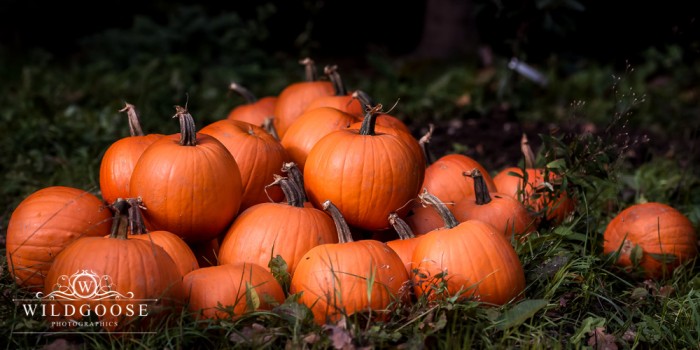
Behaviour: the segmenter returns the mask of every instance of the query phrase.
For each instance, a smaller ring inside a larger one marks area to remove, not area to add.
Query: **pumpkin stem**
[[[130,208],[128,201],[121,198],[118,198],[114,203],[109,206],[115,211],[112,225],[111,232],[109,237],[117,239],[127,239],[127,237],[129,226],[129,217],[128,212]]]
[[[481,173],[478,169],[474,169],[470,172],[464,172],[463,175],[472,177],[474,184],[474,191],[477,205],[481,205],[488,204],[492,199],[490,195],[488,187]]]
[[[521,140],[521,151],[523,154],[525,162],[525,169],[533,169],[535,164],[535,156],[533,151],[530,145],[527,137],[526,134],[523,134]]]
[[[449,210],[442,201],[432,194],[427,191],[425,188],[419,196],[419,198],[424,205],[430,205],[434,207],[445,223],[445,228],[449,229],[453,228],[459,224],[459,223],[452,213]]]
[[[361,105],[363,110],[367,110],[367,109],[371,108],[371,106],[375,105],[374,100],[365,92],[361,90],[357,90],[352,93],[351,97],[358,100],[359,101]]]
[[[359,132],[360,135],[366,135],[371,136],[375,135],[376,118],[380,113],[383,105],[379,104],[373,107],[367,109],[365,117],[362,122]]]
[[[323,210],[329,212],[335,224],[339,239],[339,243],[348,243],[354,241],[352,237],[351,231],[341,212],[339,210],[330,200],[326,200],[322,205]]]
[[[345,96],[347,93],[346,89],[343,83],[340,75],[337,70],[337,65],[328,65],[324,67],[324,74],[327,75],[334,87],[336,97],[337,96]]]
[[[192,116],[188,111],[186,107],[176,106],[175,105],[176,113],[172,118],[178,118],[180,123],[180,139],[179,144],[183,146],[196,146],[197,143],[196,138],[196,128],[195,123]]]
[[[434,128],[434,124],[430,123],[429,125],[429,129],[419,140],[419,145],[420,145],[426,160],[426,167],[433,163],[434,160],[431,154],[429,144],[431,140],[433,134]]]
[[[141,210],[147,209],[143,205],[141,198],[127,198],[126,200],[129,205],[128,213],[129,221],[129,229],[132,234],[143,234],[148,233],[144,222],[143,217]]]
[[[246,88],[242,86],[235,82],[231,82],[229,86],[229,90],[237,93],[243,97],[249,105],[250,104],[254,103],[257,101],[257,97],[251,92]]]
[[[125,102],[125,107],[119,110],[119,112],[126,112],[128,117],[128,121],[130,130],[130,136],[144,136],[144,132],[142,130],[138,116],[138,115],[135,109],[135,106],[129,103]]]
[[[282,190],[286,198],[289,205],[294,207],[303,208],[306,200],[305,194],[303,192],[298,186],[293,179],[281,176],[277,174],[273,174],[274,181],[271,183],[265,186],[266,189],[273,186],[278,185]]]
[[[412,231],[409,225],[394,212],[390,213],[388,218],[389,222],[398,234],[401,240],[409,239],[411,238],[415,238],[415,234]]]
[[[273,121],[274,123],[274,117],[266,117],[263,122],[263,126],[262,124],[263,129],[267,132],[277,140],[279,141],[280,139],[275,127],[274,126]]]
[[[303,173],[301,171],[298,167],[296,163],[292,162],[283,163],[283,167],[281,169],[282,172],[287,173],[287,176],[293,181],[295,185],[299,187],[302,191],[303,200],[305,201],[307,200],[306,195],[304,189],[305,188],[304,183]]]
[[[308,82],[312,82],[317,80],[317,73],[314,61],[311,58],[307,57],[299,61],[299,64],[301,64],[305,66],[305,73],[306,81]]]

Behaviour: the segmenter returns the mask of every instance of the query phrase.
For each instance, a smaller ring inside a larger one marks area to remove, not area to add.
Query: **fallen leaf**
[[[597,350],[617,350],[618,348],[615,342],[616,339],[615,336],[605,333],[605,327],[597,327],[591,332],[588,333],[592,335],[588,340],[588,345],[595,348]]]

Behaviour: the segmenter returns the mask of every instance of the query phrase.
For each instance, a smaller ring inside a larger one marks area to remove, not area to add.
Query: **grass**
[[[700,131],[697,100],[700,69],[697,62],[685,63],[682,48],[670,47],[664,50],[649,49],[645,63],[621,68],[593,64],[573,69],[553,57],[545,70],[551,84],[546,90],[507,71],[505,58],[490,70],[457,62],[440,65],[404,62],[373,53],[367,61],[372,78],[366,78],[367,68],[340,67],[348,85],[365,89],[379,101],[399,101],[395,114],[407,121],[418,136],[428,121],[439,125],[435,151],[439,155],[459,150],[478,158],[492,172],[521,160],[514,141],[499,149],[475,150],[482,139],[467,134],[447,135],[453,120],[487,120],[504,108],[540,147],[537,161],[542,164],[564,159],[561,169],[578,195],[577,212],[560,226],[542,228],[525,243],[513,242],[525,269],[527,286],[522,299],[503,306],[485,307],[475,302],[412,300],[394,305],[388,320],[370,321],[360,313],[337,325],[322,327],[314,324],[309,310],[296,303],[294,295],[271,311],[255,312],[228,321],[199,321],[186,312],[173,316],[173,321],[144,336],[112,336],[104,334],[21,334],[17,332],[48,330],[45,321],[23,317],[11,299],[33,297],[10,280],[6,260],[0,264],[0,347],[9,349],[69,345],[87,348],[306,348],[311,349],[372,346],[378,348],[598,348],[614,345],[620,348],[698,348],[700,344],[700,276],[695,260],[662,281],[649,281],[620,271],[602,251],[602,234],[608,221],[625,206],[642,201],[660,201],[678,208],[698,227],[700,220],[700,179],[698,169],[697,135]],[[229,80],[240,80],[261,96],[275,94],[286,84],[302,78],[293,56],[267,56],[250,48],[258,41],[250,24],[223,16],[220,21],[187,28],[188,34],[225,32],[224,22],[239,29],[235,49],[249,53],[220,60],[212,51],[200,56],[179,52],[175,45],[165,46],[157,56],[145,51],[148,23],[136,24],[132,31],[141,32],[145,39],[129,45],[140,53],[110,61],[97,55],[79,64],[57,62],[47,53],[36,52],[25,62],[7,61],[0,69],[5,84],[0,87],[1,121],[5,137],[0,138],[0,161],[3,165],[3,185],[0,189],[0,252],[4,256],[4,237],[11,212],[24,197],[43,186],[60,185],[79,187],[98,194],[98,170],[102,152],[115,140],[128,134],[125,118],[117,112],[126,100],[138,106],[146,132],[178,133],[171,106],[188,100],[199,127],[223,117],[239,100],[225,93]],[[129,32],[110,32],[103,43],[113,43],[113,53]],[[168,30],[175,31],[179,19],[174,17]],[[582,132],[581,125],[593,126],[593,133]],[[550,124],[559,126],[559,132],[551,132]]]

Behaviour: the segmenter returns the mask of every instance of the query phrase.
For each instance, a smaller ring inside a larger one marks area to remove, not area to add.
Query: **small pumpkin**
[[[126,103],[126,106],[119,112],[126,112],[130,129],[130,136],[122,138],[113,143],[108,147],[103,156],[101,161],[99,173],[99,180],[101,195],[105,202],[112,203],[119,198],[124,198],[128,197],[131,176],[135,165],[137,161],[148,146],[164,136],[160,134],[149,134],[145,135],[141,128],[138,116],[133,104]]]
[[[551,190],[553,184],[561,186],[561,178],[550,169],[542,168],[535,168],[535,156],[529,144],[527,137],[524,133],[521,140],[521,147],[525,160],[525,168],[509,167],[499,172],[493,179],[498,192],[512,196],[522,202],[534,211],[540,213],[539,217],[547,220],[556,225],[564,221],[575,210],[575,203],[564,187],[555,192]]]
[[[474,195],[464,201],[457,204],[454,210],[456,219],[461,222],[469,220],[480,220],[493,226],[499,232],[509,239],[514,236],[521,237],[531,232],[535,229],[535,221],[523,204],[511,196],[494,192],[490,194],[482,174],[477,168],[463,175],[472,177],[474,184]]]
[[[646,278],[658,279],[670,276],[677,267],[696,257],[698,253],[695,229],[689,219],[678,210],[666,204],[653,202],[629,206],[613,218],[607,226],[604,235],[603,253],[616,255],[616,263],[631,272],[637,266],[641,268]]]
[[[401,219],[397,213],[391,213],[389,217],[389,221],[398,235],[399,235],[399,239],[389,241],[385,243],[394,250],[403,262],[409,276],[413,276],[413,269],[415,265],[413,261],[413,254],[421,236],[415,236],[407,223],[402,219]]]
[[[184,276],[183,283],[187,295],[188,309],[196,314],[196,318],[219,319],[225,319],[242,315],[247,312],[258,310],[269,310],[277,304],[284,302],[284,294],[282,288],[270,272],[259,265],[248,263],[236,263],[202,268],[191,272]]]
[[[249,90],[243,86],[233,81],[229,86],[229,90],[235,92],[240,95],[245,99],[246,103],[234,107],[228,114],[226,119],[246,122],[261,127],[265,124],[266,119],[273,118],[274,110],[277,100],[277,96],[267,96],[259,99]]]
[[[309,307],[313,313],[315,321],[319,324],[338,321],[342,316],[350,316],[356,312],[370,311],[377,314],[384,314],[391,302],[401,297],[401,288],[408,279],[406,270],[399,256],[384,243],[373,240],[353,241],[350,230],[338,209],[329,200],[323,203],[324,210],[330,211],[338,231],[339,243],[318,245],[307,252],[299,262],[290,285],[290,294],[300,293],[299,302]]]
[[[340,75],[337,70],[337,65],[324,66],[324,73],[330,80],[334,87],[335,95],[320,96],[309,103],[305,110],[305,112],[321,107],[332,107],[354,116],[358,118],[362,118],[364,114],[363,106],[361,104],[352,94],[348,94]]]
[[[44,287],[44,279],[56,256],[66,247],[79,238],[92,236],[100,237],[109,233],[111,222],[111,212],[98,197],[84,190],[63,186],[50,186],[34,192],[24,199],[12,213],[7,227],[6,246],[6,255],[9,272],[17,284],[32,291],[41,291]]]
[[[290,84],[281,91],[278,97],[274,112],[274,127],[280,139],[282,139],[289,128],[306,109],[311,102],[315,99],[322,96],[331,96],[336,94],[332,83],[328,81],[316,81],[316,71],[314,63],[310,58],[306,58],[299,62],[305,66],[306,72],[306,81]]]

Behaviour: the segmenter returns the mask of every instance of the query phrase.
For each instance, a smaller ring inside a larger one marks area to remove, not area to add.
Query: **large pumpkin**
[[[321,244],[337,243],[338,239],[332,219],[324,212],[310,206],[305,206],[306,198],[303,192],[303,185],[285,178],[279,177],[272,183],[280,186],[285,193],[288,203],[262,203],[254,206],[243,212],[235,221],[226,234],[220,248],[219,257],[221,264],[247,262],[267,267],[271,258],[279,255],[286,261],[290,275],[293,275],[297,265],[304,254],[314,247]]]
[[[459,224],[448,209],[435,197],[428,194],[422,194],[422,199],[439,210],[440,215],[445,221],[445,226],[423,235],[415,248],[413,258],[417,271],[414,276],[415,292],[418,297],[425,295],[429,298],[441,298],[458,296],[459,299],[472,299],[489,304],[502,305],[522,296],[525,288],[525,277],[522,265],[510,242],[502,233],[497,231],[490,225],[477,220],[470,220]],[[446,281],[447,295],[436,294],[436,285]]]
[[[207,241],[215,237],[228,227],[238,212],[241,203],[242,191],[241,175],[235,160],[226,147],[213,137],[196,133],[194,121],[186,109],[176,106],[177,116],[180,120],[181,134],[164,137],[147,148],[135,166],[130,185],[130,198],[141,198],[148,209],[143,215],[149,230],[165,230],[176,234],[189,242]]]
[[[375,122],[378,109],[369,111],[360,130],[347,129],[335,131],[322,138],[309,152],[304,171],[307,192],[310,200],[315,206],[320,207],[324,201],[329,200],[339,208],[350,225],[369,230],[381,230],[389,227],[388,217],[390,213],[401,209],[418,194],[425,169],[425,162],[417,145],[408,144],[402,137],[386,133],[375,133]]]
[[[633,205],[627,208],[614,217],[608,225],[604,233],[604,244],[603,248],[605,254],[616,254],[616,263],[632,271],[638,265],[643,270],[645,277],[657,279],[670,276],[675,268],[697,256],[697,237],[693,226],[689,219],[676,209],[666,204],[652,202]]]
[[[298,264],[290,286],[290,293],[302,293],[298,301],[309,307],[313,312],[315,321],[320,324],[338,321],[342,315],[349,316],[357,312],[370,311],[376,314],[383,314],[391,302],[399,298],[402,285],[408,280],[407,272],[399,256],[384,243],[373,240],[352,241],[350,230],[339,211],[327,200],[324,204],[324,209],[331,211],[337,226],[340,243],[319,245],[313,248],[303,256]]]
[[[129,188],[131,176],[135,165],[137,161],[146,148],[165,135],[158,134],[150,134],[144,135],[134,106],[128,103],[120,112],[127,112],[130,131],[130,136],[122,138],[111,144],[105,152],[101,161],[99,175],[99,179],[101,195],[105,202],[112,203],[118,198],[127,198],[129,194]]]
[[[6,254],[9,271],[16,283],[33,291],[43,290],[44,279],[56,256],[67,246],[79,238],[91,236],[103,236],[109,233],[111,222],[111,213],[101,200],[91,193],[76,188],[61,186],[51,186],[39,190],[26,197],[13,212],[8,223],[6,242]]]
[[[131,322],[155,321],[171,312],[178,313],[183,303],[182,275],[170,255],[161,247],[142,240],[128,238],[128,201],[120,201],[114,206],[115,216],[112,233],[106,237],[84,237],[77,240],[65,249],[57,256],[46,277],[43,297],[48,303],[47,309],[51,309],[51,322],[80,321],[89,311],[101,321],[103,328],[110,331],[128,329]],[[71,309],[64,305],[73,305]]]

